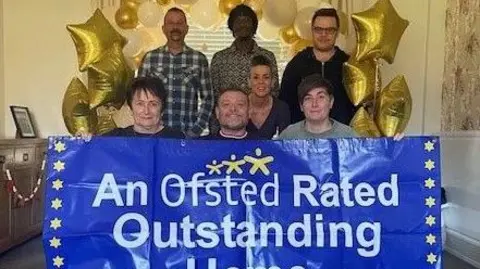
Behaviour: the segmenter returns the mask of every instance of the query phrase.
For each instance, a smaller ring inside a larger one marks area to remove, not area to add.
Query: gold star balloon
[[[408,21],[400,17],[389,0],[380,0],[369,9],[365,11],[353,14],[352,19],[357,35],[357,51],[356,58],[360,61],[368,59],[382,58],[391,64],[394,60],[398,45],[403,34],[409,23]]]
[[[124,103],[126,94],[126,90],[134,75],[133,70],[128,65],[123,55],[121,46],[116,42],[106,53],[99,62],[93,64],[88,69],[88,86],[89,104],[91,109],[95,108],[102,105],[109,104],[119,109]]]
[[[351,121],[350,125],[360,136],[367,137],[379,137],[382,135],[381,134],[376,124],[365,109],[366,108],[360,107]]]
[[[344,84],[346,88],[348,96],[354,105],[357,106],[371,99],[374,93],[376,84],[376,79],[375,72],[376,68],[375,61],[370,59],[365,61],[359,62],[354,57],[350,57],[350,59],[345,63],[343,68],[344,72]],[[381,85],[380,80],[377,85]]]
[[[94,133],[97,123],[97,116],[95,110],[91,110],[89,107],[89,101],[87,89],[80,79],[74,78],[70,83],[64,95],[62,109],[62,113],[67,130],[74,135],[80,133]]]
[[[111,108],[104,107],[100,107],[98,110],[98,122],[96,130],[97,135],[98,134],[103,134],[108,132],[117,127],[117,126],[114,121],[113,116],[113,115],[116,110]]]
[[[79,67],[80,71],[85,71],[88,66],[99,61],[104,53],[116,43],[120,44],[122,48],[126,44],[126,40],[114,29],[99,9],[97,9],[91,17],[83,24],[67,25],[67,28],[76,46]]]
[[[411,116],[412,104],[412,100],[410,92],[404,76],[403,75],[399,75],[392,80],[380,93],[376,105],[376,115],[375,120],[381,132],[386,136],[393,136],[404,131]]]

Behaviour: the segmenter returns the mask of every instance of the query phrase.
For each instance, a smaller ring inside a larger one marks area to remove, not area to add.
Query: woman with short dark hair
[[[272,80],[272,68],[269,59],[262,55],[256,55],[251,62],[250,73],[248,81],[251,90],[249,96],[249,121],[247,127],[247,131],[257,133],[258,136],[265,139],[270,139],[277,135],[287,127],[290,123],[290,112],[287,104],[272,95],[272,89],[273,85]]]
[[[162,120],[162,116],[167,96],[167,93],[161,80],[155,77],[140,77],[135,79],[127,92],[127,103],[131,110],[134,122],[131,126],[124,128],[116,128],[103,135],[106,136],[122,136],[145,137],[185,138],[185,136],[182,132],[164,125]]]

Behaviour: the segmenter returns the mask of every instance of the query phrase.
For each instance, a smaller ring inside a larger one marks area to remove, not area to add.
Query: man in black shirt
[[[215,113],[220,125],[220,130],[216,133],[212,133],[202,139],[210,140],[243,140],[260,139],[255,133],[247,132],[246,128],[249,118],[249,102],[247,93],[240,89],[231,88],[233,89],[222,89],[219,93],[215,109]]]
[[[330,114],[331,118],[348,126],[355,112],[355,108],[349,99],[343,84],[343,65],[350,56],[335,45],[338,34],[339,24],[339,19],[335,9],[319,9],[315,13],[312,19],[312,31],[313,47],[309,47],[298,53],[287,65],[283,75],[280,92],[279,99],[285,102],[289,105],[292,124],[304,120],[304,116],[300,108],[297,97],[297,89],[302,79],[314,73],[318,73],[332,84],[334,89],[333,96],[335,101]]]

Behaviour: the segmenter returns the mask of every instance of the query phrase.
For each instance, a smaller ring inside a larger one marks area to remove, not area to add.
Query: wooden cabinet
[[[0,140],[0,253],[33,237],[36,236],[42,232],[42,227],[44,207],[45,183],[43,177],[39,190],[33,199],[22,205],[17,203],[14,195],[7,190],[8,183],[6,175],[6,170],[8,169],[20,194],[28,196],[32,192],[41,173],[41,165],[44,158],[47,147],[47,141],[42,139],[15,139],[11,140]]]

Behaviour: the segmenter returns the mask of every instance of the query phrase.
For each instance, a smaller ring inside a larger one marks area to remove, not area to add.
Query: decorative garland
[[[9,193],[13,193],[15,198],[16,198],[21,206],[33,199],[38,191],[40,186],[42,182],[42,175],[44,171],[46,162],[45,159],[42,162],[40,174],[33,190],[30,194],[26,195],[22,195],[18,190],[12,177],[9,169],[4,170],[7,177],[7,190]]]

